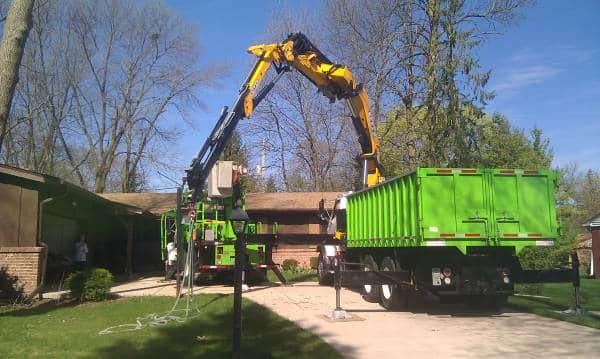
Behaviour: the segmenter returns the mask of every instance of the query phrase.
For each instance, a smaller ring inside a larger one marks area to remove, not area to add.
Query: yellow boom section
[[[353,124],[357,132],[362,150],[363,164],[363,184],[370,187],[382,182],[378,145],[377,141],[373,134],[369,112],[369,103],[368,96],[362,85],[356,82],[351,72],[347,67],[333,63],[324,55],[301,33],[291,34],[284,42],[277,44],[262,44],[249,47],[248,52],[258,57],[255,67],[248,77],[246,85],[247,92],[244,96],[244,117],[249,117],[253,111],[255,106],[272,87],[274,83],[269,84],[269,88],[261,94],[255,94],[269,68],[274,64],[278,74],[287,71],[291,66],[307,78],[332,102],[343,99],[347,101],[352,116]]]

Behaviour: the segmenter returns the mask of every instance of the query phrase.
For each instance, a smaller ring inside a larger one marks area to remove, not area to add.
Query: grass
[[[287,281],[291,283],[295,282],[312,281],[317,281],[317,275],[316,271],[309,269],[298,269],[296,270],[282,270],[282,274]],[[279,282],[279,280],[273,272],[269,270],[267,273],[267,281],[272,282]]]
[[[600,329],[600,317],[591,315],[577,316],[560,313],[558,312],[574,307],[575,305],[573,286],[569,283],[553,283],[551,284],[523,285],[518,285],[516,289],[520,294],[527,294],[541,296],[550,298],[542,298],[517,296],[509,298],[509,305],[515,308],[541,315],[595,328]],[[582,279],[580,290],[582,298],[582,307],[589,311],[596,311],[600,312],[600,280]]]
[[[180,357],[225,358],[231,356],[232,310],[232,295],[198,295],[193,298],[194,304],[200,308],[201,314],[182,323],[172,322],[162,326],[145,328],[141,330],[100,336],[98,332],[110,326],[135,322],[136,316],[144,316],[154,312],[163,313],[173,305],[173,298],[163,297],[142,297],[76,305],[72,303],[57,307],[54,302],[47,302],[32,308],[10,309],[6,307],[0,311],[0,358],[40,357],[49,358],[81,357],[106,358],[171,358]],[[320,338],[290,322],[258,304],[245,300],[243,310],[244,315],[242,348],[243,358],[341,358],[339,354]]]

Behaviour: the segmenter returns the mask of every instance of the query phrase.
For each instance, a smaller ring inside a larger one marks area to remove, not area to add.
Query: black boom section
[[[224,107],[218,120],[210,135],[205,141],[197,157],[193,159],[190,167],[187,171],[187,183],[191,191],[193,200],[201,192],[205,182],[207,179],[211,169],[219,158],[239,121],[242,117],[241,96],[237,100],[233,111],[228,112],[227,107]]]
[[[329,63],[334,63],[326,57],[302,32],[298,32],[289,34],[287,40],[291,40],[294,42],[293,51],[294,55],[304,54],[307,52],[311,52],[315,53],[320,57],[322,61]]]

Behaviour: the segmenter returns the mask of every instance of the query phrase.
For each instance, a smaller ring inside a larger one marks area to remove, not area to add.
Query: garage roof
[[[149,214],[148,212],[132,204],[124,202],[113,201],[63,179],[50,175],[44,174],[27,169],[0,164],[0,182],[6,182],[28,187],[49,196],[63,195],[68,194],[72,197],[92,203],[98,203],[109,207],[120,214]]]

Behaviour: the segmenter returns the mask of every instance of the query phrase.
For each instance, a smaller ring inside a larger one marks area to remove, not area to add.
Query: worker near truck
[[[85,233],[81,233],[79,240],[75,243],[74,248],[74,258],[73,262],[74,270],[79,271],[84,270],[87,265],[87,256],[89,251],[85,237]]]
[[[165,265],[166,265],[166,269],[165,273],[166,273],[165,279],[172,279],[174,276],[176,272],[177,266],[176,268],[177,258],[177,249],[173,241],[172,241],[167,244],[166,250],[167,248],[167,259]]]

